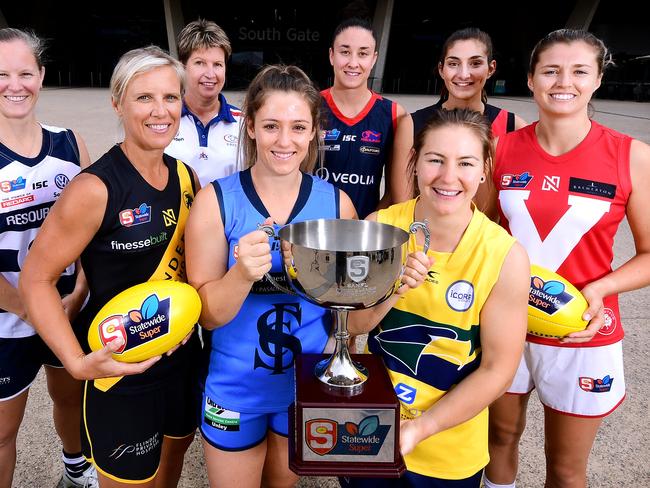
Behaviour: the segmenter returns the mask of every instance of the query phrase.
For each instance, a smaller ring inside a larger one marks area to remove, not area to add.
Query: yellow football
[[[588,322],[581,318],[588,306],[588,303],[580,292],[568,281],[556,273],[537,265],[532,265],[528,307],[528,333],[536,336],[548,338],[560,338],[570,333],[586,329]]]
[[[124,343],[120,349],[113,354],[114,359],[124,362],[139,362],[166,352],[178,344],[192,329],[197,322],[201,311],[201,300],[195,289],[188,284],[169,280],[155,280],[136,285],[121,292],[104,305],[95,317],[88,332],[88,342],[91,350],[95,351],[102,348],[111,341],[119,337],[123,338]]]

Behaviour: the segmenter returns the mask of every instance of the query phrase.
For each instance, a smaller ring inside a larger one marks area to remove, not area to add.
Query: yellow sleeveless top
[[[475,208],[469,224],[454,253],[428,252],[436,261],[422,285],[407,292],[369,335],[368,348],[372,353],[381,355],[401,404],[402,419],[411,419],[422,414],[464,378],[477,369],[481,359],[480,330],[480,312],[498,278],[505,258],[516,239]],[[473,475],[488,463],[488,412],[486,408],[474,418],[422,441],[406,459],[407,469],[418,474],[445,479],[462,479]],[[407,230],[414,220],[415,199],[378,211],[377,220]],[[422,249],[411,236],[408,243],[408,253]]]

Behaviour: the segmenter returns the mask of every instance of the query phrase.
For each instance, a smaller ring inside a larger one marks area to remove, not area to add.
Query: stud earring
[[[481,176],[480,181],[480,183],[484,183],[486,180],[485,176]]]

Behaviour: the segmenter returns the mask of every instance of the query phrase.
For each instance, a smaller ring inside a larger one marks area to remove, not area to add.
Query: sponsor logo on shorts
[[[545,282],[540,277],[533,275],[531,279],[528,304],[533,307],[549,315],[553,315],[573,300],[574,296],[566,292],[564,284],[560,281],[552,280]]]
[[[240,413],[226,409],[215,403],[213,400],[206,396],[205,398],[204,411],[204,422],[214,428],[224,431],[240,431]]]
[[[516,174],[505,174],[501,176],[501,188],[525,188],[529,184],[533,177],[530,173],[524,172],[518,175]]]
[[[446,300],[449,307],[456,311],[462,312],[468,310],[474,302],[474,289],[472,283],[464,280],[460,280],[451,284],[446,291]]]
[[[614,378],[611,378],[608,374],[604,378],[600,379],[596,379],[589,377],[579,377],[578,384],[581,389],[587,392],[598,393],[604,393],[610,391],[613,383]]]
[[[617,326],[617,321],[616,316],[613,311],[609,308],[604,308],[604,323],[598,333],[605,336],[610,335],[614,332]]]
[[[361,142],[380,143],[381,143],[381,132],[378,132],[370,130],[367,130],[362,132]]]
[[[339,129],[333,128],[335,129],[327,130],[323,131],[323,140],[326,141],[337,141],[341,133]]]
[[[340,424],[330,419],[315,419],[305,422],[305,441],[310,450],[321,457],[327,454],[336,455],[362,455],[373,456],[378,454],[390,429],[390,425],[381,425],[378,416],[372,415],[365,418],[357,424],[353,422],[347,422]]]
[[[149,223],[151,220],[151,206],[150,206],[143,202],[140,206],[134,209],[126,209],[119,212],[119,220],[122,226],[128,227]]]
[[[11,381],[11,377],[0,377],[0,386],[2,385],[6,385],[10,383]]]
[[[159,433],[155,433],[153,436],[141,442],[137,442],[133,444],[121,444],[112,451],[109,457],[116,460],[126,455],[141,456],[147,454],[157,448],[161,442]]]
[[[360,146],[359,150],[362,154],[379,155],[380,153],[380,148],[376,147],[364,146]]]
[[[168,334],[169,330],[169,320],[171,308],[170,297],[159,298],[157,294],[152,294],[144,300],[139,309],[129,311],[126,315],[119,314],[106,317],[99,325],[99,336],[103,346],[118,338],[123,338],[123,344],[114,354],[122,354],[152,340]]]
[[[6,193],[25,189],[26,184],[27,180],[21,176],[19,176],[13,180],[7,180],[0,182],[0,190]]]
[[[0,204],[2,208],[7,208],[24,204],[30,202],[34,201],[35,197],[30,194],[11,199],[5,200]]]

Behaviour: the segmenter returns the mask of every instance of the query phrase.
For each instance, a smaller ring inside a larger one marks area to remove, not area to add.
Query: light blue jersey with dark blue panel
[[[238,314],[227,324],[212,331],[208,373],[205,383],[205,394],[223,408],[245,413],[264,413],[285,411],[294,398],[294,360],[298,353],[322,353],[326,344],[331,326],[331,313],[296,296],[288,295],[277,290],[264,278],[253,285]],[[228,269],[235,265],[239,238],[255,230],[270,216],[255,190],[250,169],[213,182],[221,211],[221,217],[229,247]],[[315,177],[303,173],[299,194],[287,224],[322,218],[339,218],[339,192],[334,186]],[[283,275],[279,241],[272,241],[272,263],[271,274],[279,277]]]

